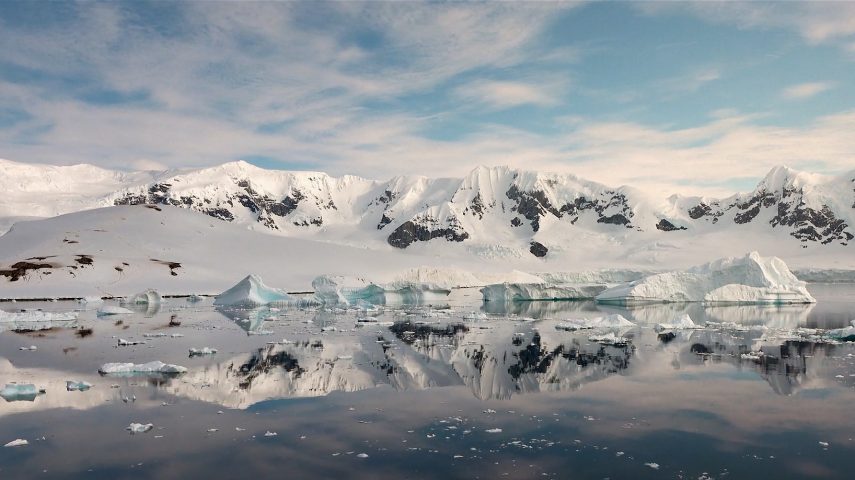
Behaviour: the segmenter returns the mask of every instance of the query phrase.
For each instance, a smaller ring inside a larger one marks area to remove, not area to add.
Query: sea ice
[[[606,289],[606,285],[598,284],[559,284],[537,283],[501,283],[484,286],[480,291],[483,296],[483,300],[489,302],[552,300],[574,300],[594,298]]]
[[[262,279],[256,275],[249,275],[232,287],[219,295],[215,296],[214,305],[219,306],[242,307],[252,307],[271,304],[272,303],[292,303],[294,298],[282,290],[269,287],[263,283]]]
[[[106,375],[128,375],[153,373],[170,374],[179,374],[187,372],[187,368],[182,366],[171,364],[165,364],[159,361],[153,361],[144,364],[122,363],[109,363],[102,365],[99,369],[99,373]]]
[[[783,261],[776,257],[762,257],[755,251],[743,257],[721,259],[680,272],[672,272],[657,274],[606,290],[596,297],[599,303],[628,305],[650,303],[688,302],[755,304],[778,304],[815,303],[815,300],[807,290],[805,282],[798,280]]]

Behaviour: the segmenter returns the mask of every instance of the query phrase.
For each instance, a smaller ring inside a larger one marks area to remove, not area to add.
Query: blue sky
[[[749,188],[775,164],[831,174],[855,169],[855,3],[676,3],[454,3],[308,2],[288,3],[158,2],[120,3],[0,2],[0,158],[24,162],[60,164],[89,163],[123,170],[203,166],[241,159],[269,168],[306,169],[379,178],[400,174],[459,176],[478,165],[501,165],[572,173],[612,185],[631,184],[657,192],[696,192],[718,194]]]

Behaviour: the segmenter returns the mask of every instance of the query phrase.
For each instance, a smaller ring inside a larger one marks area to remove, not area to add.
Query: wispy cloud
[[[562,86],[556,83],[548,84],[539,84],[519,82],[479,80],[465,84],[456,90],[456,95],[464,100],[478,102],[499,109],[525,105],[547,106],[559,104]]]
[[[786,88],[782,91],[782,96],[787,99],[798,100],[810,98],[833,88],[834,84],[831,82],[811,82],[794,85]]]

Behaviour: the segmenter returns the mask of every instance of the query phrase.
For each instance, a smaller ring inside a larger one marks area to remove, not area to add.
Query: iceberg
[[[212,355],[217,353],[217,349],[215,349],[208,347],[204,347],[199,349],[197,348],[189,348],[189,357],[208,355]]]
[[[841,328],[828,330],[825,332],[825,336],[831,339],[843,342],[855,342],[855,320],[851,320],[851,326]]]
[[[93,385],[89,383],[84,381],[69,380],[71,381],[66,381],[66,391],[85,391],[89,390]]]
[[[417,304],[441,300],[450,295],[450,289],[431,283],[400,280],[385,284],[377,284],[360,278],[352,277],[323,275],[315,278],[312,283],[316,301],[326,305],[350,305],[362,301],[377,305],[398,304]]]
[[[570,331],[595,329],[600,330],[617,330],[635,327],[635,324],[619,314],[612,314],[601,317],[568,320],[567,322],[561,323],[555,325],[555,329]]]
[[[266,305],[274,303],[292,303],[294,298],[282,290],[269,287],[263,283],[262,279],[258,276],[253,274],[246,277],[229,289],[215,297],[214,306],[245,307],[252,307]]]
[[[147,432],[153,428],[153,424],[149,423],[147,424],[135,423],[131,423],[126,429],[132,434],[143,433]]]
[[[137,305],[151,305],[160,304],[162,300],[161,296],[156,290],[152,289],[148,289],[131,297],[128,301],[129,303]]]
[[[78,315],[76,312],[47,312],[39,310],[33,311],[26,311],[11,313],[0,310],[0,332],[7,330],[21,332],[48,330],[52,328],[76,328]]]
[[[602,284],[560,284],[538,283],[501,283],[484,286],[480,291],[483,296],[484,301],[489,302],[513,301],[570,300],[592,299],[605,290],[606,286]]]
[[[14,440],[9,442],[5,444],[4,443],[4,447],[14,447],[25,446],[29,444],[28,440],[22,439],[16,439]]]
[[[33,384],[27,384],[7,383],[1,391],[0,389],[0,397],[1,397],[8,402],[19,401],[34,401],[38,395],[44,393],[44,390],[39,389]]]
[[[596,297],[597,302],[606,304],[633,305],[649,303],[690,302],[752,304],[800,304],[817,302],[806,289],[806,283],[797,279],[782,260],[776,257],[762,257],[756,252],[752,252],[743,257],[721,259],[683,271],[657,274],[606,290]]]
[[[98,309],[97,314],[98,317],[105,316],[116,315],[133,314],[134,312],[128,309],[122,307],[110,305],[104,305]]]
[[[187,372],[187,368],[182,366],[172,364],[168,364],[158,361],[154,361],[143,364],[123,363],[108,363],[101,366],[98,371],[103,375],[112,375],[127,376],[151,374],[181,374]]]
[[[675,318],[668,323],[657,323],[654,327],[655,332],[662,332],[670,330],[697,329],[695,328],[702,328],[695,324],[689,315],[684,313],[680,316]]]

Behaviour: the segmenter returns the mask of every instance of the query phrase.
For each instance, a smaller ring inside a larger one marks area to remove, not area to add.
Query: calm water
[[[35,334],[0,332],[0,382],[31,382],[47,391],[32,401],[0,401],[0,445],[20,437],[29,441],[28,446],[0,449],[0,478],[331,478],[850,478],[855,470],[855,345],[814,342],[793,335],[793,328],[837,328],[855,318],[855,285],[814,285],[817,305],[792,307],[703,307],[699,305],[663,305],[632,309],[602,308],[589,302],[482,305],[477,289],[454,291],[446,306],[395,308],[374,312],[287,309],[228,312],[214,310],[209,300],[196,304],[173,298],[160,308],[119,317],[97,318],[94,310],[82,310],[78,324],[94,331],[83,338],[70,328]],[[603,345],[589,341],[590,332],[567,332],[554,328],[560,320],[595,316],[617,312],[640,326],[619,333],[632,340],[624,345]],[[104,378],[96,372],[102,363],[122,361],[140,363],[156,360],[186,366],[190,372],[177,377]],[[721,326],[660,337],[651,326],[687,312],[697,323],[716,322]],[[26,308],[67,311],[80,307],[73,303],[21,303],[0,305],[5,311]],[[95,385],[86,392],[66,392],[65,380],[84,380]],[[150,432],[132,435],[124,429],[132,422],[155,424]],[[188,348],[216,347],[216,355],[188,358]],[[742,359],[740,354],[760,350],[767,354],[763,362]],[[118,338],[147,342],[137,346],[116,346]],[[369,317],[382,323],[356,326],[357,320]],[[18,350],[34,344],[36,351]]]

